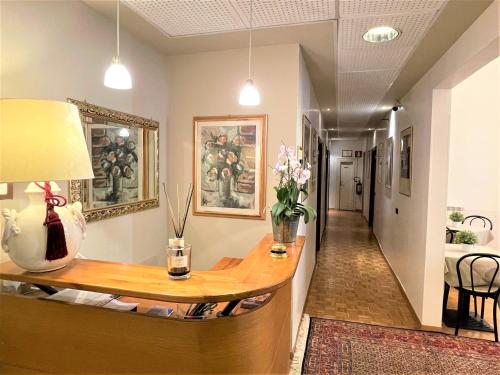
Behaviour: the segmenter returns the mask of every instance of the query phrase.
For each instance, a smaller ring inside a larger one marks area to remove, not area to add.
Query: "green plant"
[[[309,165],[303,165],[297,160],[293,147],[286,148],[282,143],[278,157],[278,161],[274,169],[274,173],[279,179],[279,184],[274,188],[276,192],[278,201],[273,205],[271,210],[272,218],[276,225],[280,224],[282,220],[304,215],[304,222],[307,223],[312,219],[316,219],[316,211],[313,207],[298,202],[301,191],[307,197],[307,192],[304,185],[310,177]]]
[[[468,230],[464,231],[461,231],[457,232],[454,239],[454,243],[457,244],[464,244],[473,245],[477,243],[478,242],[478,238],[476,234]]]
[[[463,222],[464,218],[465,219],[464,215],[461,212],[455,211],[449,215],[449,219],[454,222]]]

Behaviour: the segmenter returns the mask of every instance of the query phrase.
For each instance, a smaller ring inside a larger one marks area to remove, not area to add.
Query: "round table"
[[[444,268],[445,278],[445,300],[447,300],[448,291],[450,287],[458,287],[459,283],[456,267],[459,259],[463,256],[472,253],[485,253],[500,256],[500,251],[491,248],[486,246],[475,245],[472,249],[465,249],[461,244],[445,244],[445,264]],[[479,259],[474,264],[473,270],[474,286],[481,286],[488,285],[495,271],[496,267],[493,261],[486,259]],[[493,332],[492,327],[482,320],[468,313],[470,309],[470,298],[468,297],[463,300],[465,305],[463,310],[462,323],[462,328],[489,332]],[[461,262],[460,268],[463,286],[467,287],[471,287],[470,270],[470,263],[474,258],[471,257]],[[449,327],[455,327],[458,313],[456,310],[451,310],[443,306],[443,321]],[[500,285],[500,271],[495,278],[494,285]]]
[[[491,248],[486,246],[480,246],[476,245],[470,250],[466,249],[465,250],[461,244],[445,244],[445,281],[452,287],[458,287],[459,285],[456,267],[458,261],[461,257],[470,253],[485,253],[500,256],[500,251]],[[488,284],[484,279],[489,277],[491,280],[492,274],[492,261],[484,260],[479,260],[474,263],[474,274],[473,274],[475,286]],[[470,267],[470,262],[474,258],[470,258],[471,260],[466,260],[461,263],[461,275],[464,286],[471,286],[469,265]],[[495,280],[495,284],[500,285],[500,271]]]
[[[492,231],[488,227],[484,227],[476,225],[472,225],[459,223],[458,225],[450,223],[445,227],[450,231],[454,233],[454,234],[460,231],[470,231],[474,233],[478,238],[478,245],[485,245],[489,243],[493,238]]]

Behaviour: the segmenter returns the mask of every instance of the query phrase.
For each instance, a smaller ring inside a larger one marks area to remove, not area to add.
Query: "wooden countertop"
[[[304,236],[298,236],[295,244],[291,244],[287,247],[288,259],[278,259],[270,257],[269,250],[274,241],[271,233],[267,234],[238,265],[230,269],[213,271],[192,271],[190,279],[179,281],[170,280],[167,275],[166,267],[150,266],[84,259],[75,259],[62,269],[43,273],[34,273],[23,270],[10,261],[0,264],[0,279],[92,291],[148,299],[183,303],[220,302],[245,298],[275,291],[292,279],[298,265],[305,240]]]

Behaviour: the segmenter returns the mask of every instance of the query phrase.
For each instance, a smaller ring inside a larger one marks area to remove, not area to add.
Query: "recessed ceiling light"
[[[389,26],[380,26],[373,28],[369,29],[363,36],[364,40],[371,43],[381,43],[390,41],[398,37],[400,33],[399,31]]]
[[[331,108],[326,108],[326,111],[329,111],[327,112],[331,111]]]

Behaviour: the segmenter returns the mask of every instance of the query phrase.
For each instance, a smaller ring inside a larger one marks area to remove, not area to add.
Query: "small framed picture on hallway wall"
[[[393,137],[391,137],[387,139],[386,138],[384,150],[385,151],[384,162],[384,170],[385,174],[384,175],[385,187],[389,189],[392,188],[393,165],[393,147],[394,149]]]
[[[381,184],[382,182],[383,173],[384,153],[384,143],[382,142],[378,144],[377,153],[377,183]]]
[[[400,162],[399,185],[399,192],[404,195],[411,196],[412,163],[412,127],[408,127],[400,132]]]

